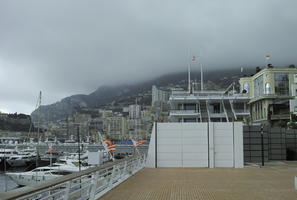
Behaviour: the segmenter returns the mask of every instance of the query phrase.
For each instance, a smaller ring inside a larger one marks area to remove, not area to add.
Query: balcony
[[[245,109],[247,110],[241,109],[234,109],[235,114],[238,115],[250,115],[250,114],[249,110]]]
[[[224,113],[209,113],[209,117],[212,118],[225,118],[226,116],[226,114]]]
[[[170,116],[197,116],[201,113],[199,111],[195,110],[171,110],[170,112]]]
[[[207,91],[203,92],[195,92],[192,94],[187,93],[183,92],[178,92],[172,93],[172,94],[169,99],[171,101],[181,101],[179,102],[188,101],[192,101],[194,102],[198,100],[220,100],[224,99],[231,100],[243,100],[248,101],[250,98],[248,94],[226,94],[222,92],[218,91]]]
[[[277,120],[286,119],[290,119],[290,114],[274,114],[272,115],[271,116],[271,120]]]

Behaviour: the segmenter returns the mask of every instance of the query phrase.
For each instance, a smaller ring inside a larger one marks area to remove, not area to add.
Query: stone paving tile
[[[184,200],[203,200],[207,199],[230,200],[243,200],[247,199],[252,200],[297,200],[297,192],[294,188],[294,176],[297,176],[297,162],[293,163],[269,164],[263,168],[226,169],[220,168],[213,169],[197,168],[172,168],[144,169],[139,172],[101,198],[103,200]]]

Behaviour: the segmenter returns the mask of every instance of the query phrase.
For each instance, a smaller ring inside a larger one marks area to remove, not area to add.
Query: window
[[[280,95],[289,95],[289,85],[288,74],[284,74],[276,73],[275,76],[275,94]]]
[[[196,110],[196,104],[184,104],[184,110]]]
[[[265,94],[271,94],[271,87],[270,83],[266,83],[265,86]]]
[[[68,171],[67,171],[55,171],[51,173],[54,175],[67,175],[72,173]]]
[[[255,79],[255,85],[254,96],[257,96],[255,97],[263,95],[264,90],[263,85],[263,75],[259,76],[259,77]]]
[[[186,118],[185,117],[184,122],[196,122],[196,118]]]
[[[247,91],[245,92],[248,93],[249,93],[249,85],[246,81],[243,85],[243,90]]]
[[[212,113],[221,113],[220,104],[221,103],[212,103],[210,104],[209,105],[209,112]]]

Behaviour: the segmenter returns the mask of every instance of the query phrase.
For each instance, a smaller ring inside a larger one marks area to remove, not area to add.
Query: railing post
[[[142,157],[143,161],[142,167],[144,168],[146,163],[146,156],[145,153]]]
[[[90,193],[90,198],[88,199],[93,200],[95,199],[96,189],[97,191],[97,185],[98,181],[97,180],[99,177],[98,172],[94,172],[94,174],[92,176],[92,187]]]
[[[112,173],[111,173],[108,185],[109,188],[112,188],[113,182],[113,178],[116,171],[116,165],[114,165],[112,171]]]
[[[126,176],[127,172],[126,174],[127,168],[127,161],[125,161],[124,166],[122,173],[121,179],[122,178],[125,176]]]
[[[70,191],[71,181],[68,181],[66,184],[65,192],[64,196],[64,200],[68,200],[69,199],[69,195]]]

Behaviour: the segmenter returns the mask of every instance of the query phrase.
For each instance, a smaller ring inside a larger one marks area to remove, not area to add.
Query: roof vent
[[[295,66],[296,65],[293,64],[289,65],[289,68],[295,68]]]
[[[268,68],[273,68],[273,65],[272,64],[268,64],[267,67]]]
[[[261,70],[262,69],[258,66],[257,68],[256,66],[256,73],[260,72]]]

